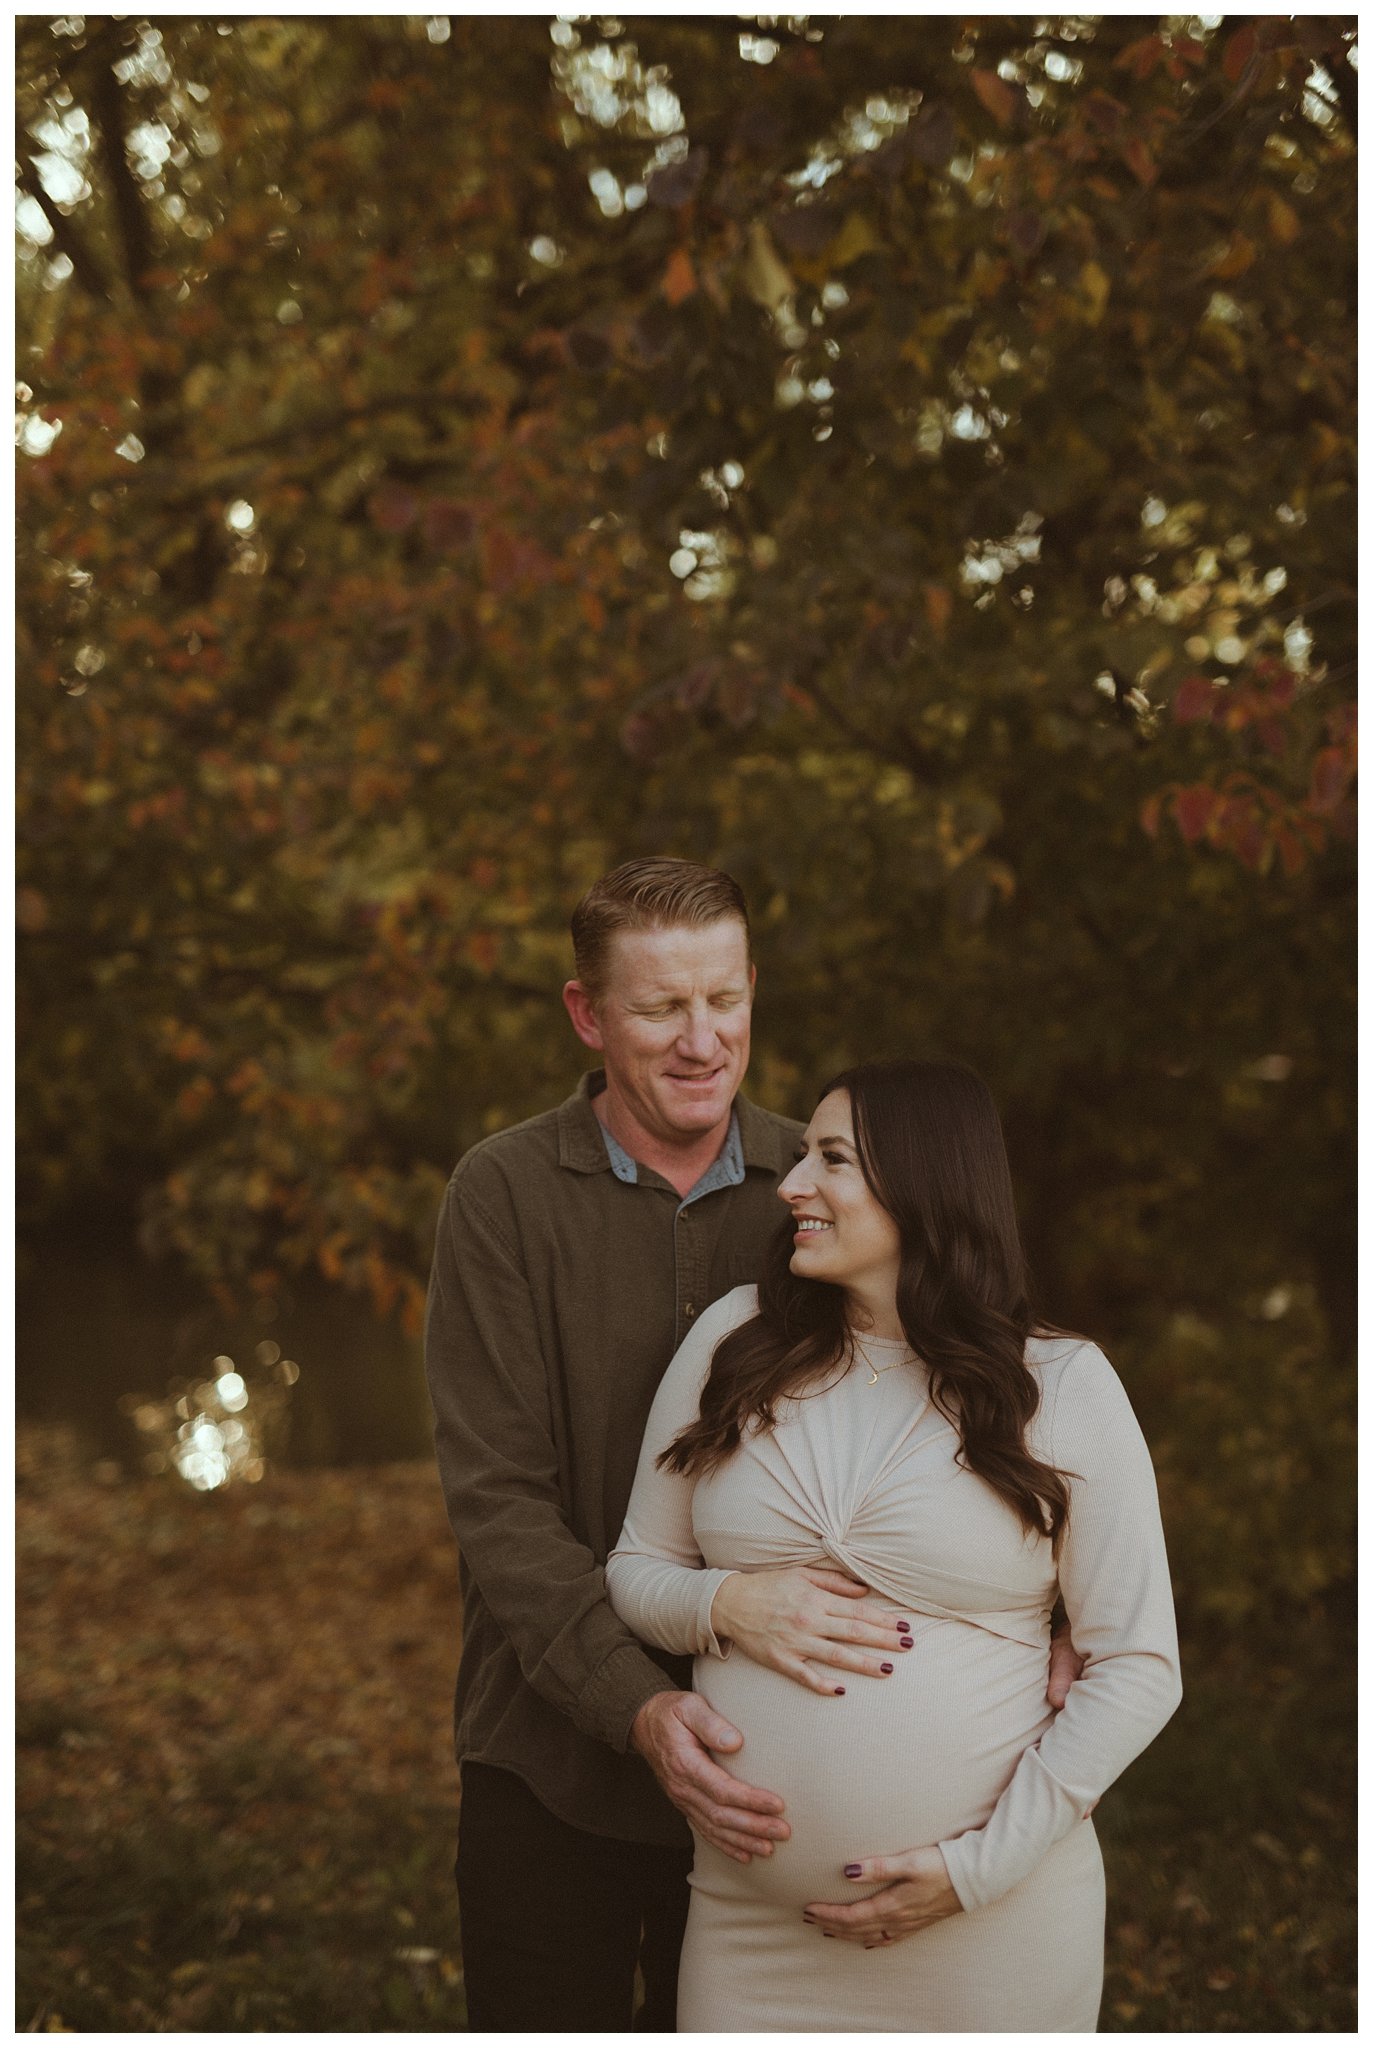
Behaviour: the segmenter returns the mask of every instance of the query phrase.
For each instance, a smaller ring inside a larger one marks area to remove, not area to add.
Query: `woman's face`
[[[790,1207],[795,1226],[791,1271],[799,1277],[835,1284],[868,1300],[895,1297],[901,1250],[898,1225],[875,1197],[860,1168],[854,1140],[851,1103],[847,1090],[839,1089],[823,1098],[805,1134],[803,1155],[778,1188],[779,1197]]]

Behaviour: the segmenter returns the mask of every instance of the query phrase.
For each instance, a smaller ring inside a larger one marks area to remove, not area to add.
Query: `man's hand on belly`
[[[1065,1705],[1071,1687],[1083,1674],[1085,1662],[1075,1649],[1071,1637],[1069,1625],[1065,1617],[1051,1636],[1047,1696],[1049,1704],[1058,1712]]]
[[[894,1945],[938,1920],[963,1910],[938,1846],[931,1846],[884,1857],[873,1857],[845,1866],[843,1876],[853,1884],[887,1880],[881,1891],[849,1907],[818,1901],[808,1906],[802,1918],[825,1934],[870,1948]]]
[[[663,1691],[652,1696],[638,1713],[631,1729],[631,1744],[646,1759],[668,1798],[687,1818],[694,1830],[732,1859],[747,1864],[753,1855],[771,1856],[774,1842],[787,1840],[791,1828],[781,1817],[785,1803],[775,1794],[741,1783],[715,1763],[708,1751],[734,1752],[743,1746],[743,1736],[695,1693]]]

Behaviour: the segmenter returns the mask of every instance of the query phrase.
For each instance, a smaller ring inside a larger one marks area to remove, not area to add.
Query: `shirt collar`
[[[732,1110],[726,1138],[718,1154],[681,1201],[682,1207],[717,1189],[741,1184],[745,1177],[745,1167],[738,1115]],[[629,1185],[636,1185],[639,1177],[638,1163],[622,1147],[607,1126],[600,1124],[601,1137],[613,1172],[618,1179]]]
[[[786,1129],[779,1130],[778,1123],[740,1093],[735,1097],[734,1112],[737,1117],[744,1167],[765,1169],[780,1176],[787,1174],[795,1160],[794,1141]]]
[[[604,1089],[605,1081],[604,1070],[595,1070],[582,1075],[575,1092],[558,1109],[559,1164],[575,1171],[591,1173],[609,1170],[611,1162],[602,1138],[602,1126],[592,1106],[593,1097]]]
[[[621,1181],[637,1184],[638,1164],[626,1153],[596,1114],[592,1102],[605,1086],[604,1070],[595,1070],[582,1076],[575,1094],[562,1104],[558,1113],[559,1164],[575,1171],[594,1172],[610,1169]],[[717,1157],[685,1197],[684,1204],[716,1189],[742,1183],[747,1166],[760,1166],[776,1172],[778,1165],[776,1142],[760,1114],[740,1095],[735,1098],[726,1139]]]

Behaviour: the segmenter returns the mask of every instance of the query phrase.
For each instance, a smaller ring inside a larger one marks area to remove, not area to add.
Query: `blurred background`
[[[18,982],[21,2030],[438,2030],[463,2023],[449,1869],[456,1790],[445,1721],[459,1629],[451,1548],[432,1471],[418,1339],[437,1198],[467,1144],[566,1095],[583,1063],[560,1006],[569,909],[594,876],[635,853],[670,852],[727,867],[753,905],[760,982],[751,1093],[803,1117],[823,1076],[861,1056],[940,1051],[976,1065],[1001,1102],[1033,1264],[1048,1314],[1099,1339],[1119,1366],[1155,1450],[1182,1614],[1186,1704],[1098,1814],[1113,1884],[1105,2031],[1351,2029],[1354,700],[1354,17],[255,17],[18,19]]]

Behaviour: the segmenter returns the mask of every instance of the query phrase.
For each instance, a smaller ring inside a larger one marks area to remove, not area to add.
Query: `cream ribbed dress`
[[[672,1361],[653,1404],[623,1535],[605,1570],[613,1606],[644,1641],[696,1656],[694,1687],[744,1735],[743,1750],[717,1760],[742,1779],[780,1794],[793,1834],[772,1855],[740,1866],[698,1837],[679,1991],[680,2031],[1094,2031],[1102,1981],[1104,1883],[1090,1807],[1172,1714],[1180,1696],[1172,1600],[1150,1457],[1122,1386],[1099,1349],[1076,1338],[1031,1340],[1026,1356],[1043,1387],[1030,1445],[1071,1478],[1071,1519],[1058,1561],[983,1482],[956,1464],[957,1436],[929,1399],[926,1373],[898,1341],[863,1339],[860,1359],[819,1393],[780,1404],[775,1431],[753,1435],[712,1474],[687,1478],[655,1469],[656,1456],[695,1415],[712,1352],[724,1333],[756,1312],[756,1289],[738,1288],[703,1315]],[[840,1565],[913,1622],[915,1643],[885,1679],[846,1674],[844,1697],[821,1696],[717,1642],[708,1619],[716,1588],[729,1571],[811,1563]],[[850,1901],[880,1887],[845,1883],[846,1862],[938,1843],[964,1910],[892,1946],[870,1949],[824,1937],[801,1918],[811,1900]],[[1085,1670],[1057,1716],[1045,1700],[1050,1612],[1060,1589]]]

